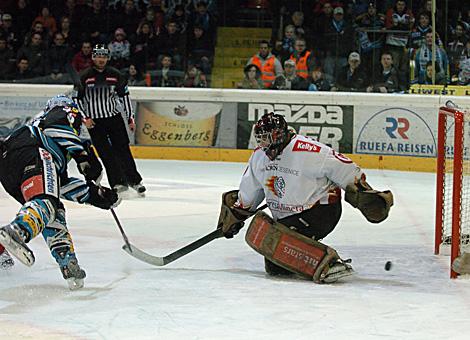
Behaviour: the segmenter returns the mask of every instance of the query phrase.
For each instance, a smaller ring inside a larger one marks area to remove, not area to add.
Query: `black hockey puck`
[[[390,271],[392,267],[392,263],[391,261],[387,261],[385,264],[384,268],[386,271]]]

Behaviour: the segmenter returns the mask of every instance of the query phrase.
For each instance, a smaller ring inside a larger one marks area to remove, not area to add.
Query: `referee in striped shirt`
[[[124,112],[131,131],[135,129],[134,115],[127,85],[127,79],[116,69],[107,65],[109,58],[109,49],[104,45],[95,45],[92,54],[93,66],[82,71],[80,75],[80,84],[76,84],[77,98],[78,104],[85,117],[85,124],[105,168],[110,186],[117,192],[122,192],[131,187],[143,196],[146,189],[142,183],[142,178],[137,169],[129,147],[129,140],[122,114]]]

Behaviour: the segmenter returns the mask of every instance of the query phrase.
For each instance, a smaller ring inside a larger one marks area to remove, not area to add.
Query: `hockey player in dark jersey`
[[[81,288],[86,275],[84,270],[80,268],[76,257],[72,240],[66,225],[65,210],[60,198],[91,205],[104,209],[109,209],[120,203],[117,194],[111,189],[95,185],[93,181],[97,180],[103,170],[100,163],[79,137],[82,118],[76,105],[70,98],[60,95],[49,100],[44,113],[35,119],[32,124],[16,130],[1,143],[0,172],[0,180],[6,191],[22,205],[14,220],[9,224],[0,228],[0,243],[12,255],[25,265],[30,266],[34,264],[35,258],[27,243],[41,233],[49,247],[52,255],[58,263],[63,276],[67,280],[70,289]],[[77,164],[79,170],[84,176],[86,181],[67,176],[67,162],[73,158]]]

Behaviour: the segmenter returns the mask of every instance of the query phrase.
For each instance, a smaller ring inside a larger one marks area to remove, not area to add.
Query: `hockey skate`
[[[34,264],[35,260],[34,254],[26,244],[25,242],[26,238],[25,232],[20,227],[15,224],[10,224],[0,228],[0,242],[10,254],[18,259],[22,263],[27,266],[31,266]]]
[[[146,187],[141,183],[137,183],[137,184],[130,186],[141,196],[145,196]]]
[[[333,283],[337,281],[341,278],[352,275],[354,271],[349,263],[352,261],[350,259],[344,260],[338,259],[335,263],[330,264],[329,268],[325,274],[322,274],[320,281],[323,283]]]
[[[60,267],[63,277],[67,282],[68,286],[70,290],[76,290],[82,288],[84,285],[84,279],[86,276],[86,272],[82,269],[80,267],[76,258],[74,254],[65,253],[67,254],[62,253],[61,255]]]
[[[119,194],[128,190],[128,186],[120,184],[117,184],[113,186],[113,190],[118,194]]]
[[[14,266],[14,261],[13,259],[5,249],[0,255],[0,270],[7,270]]]

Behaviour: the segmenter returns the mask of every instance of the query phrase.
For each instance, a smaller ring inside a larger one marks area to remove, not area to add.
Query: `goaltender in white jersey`
[[[261,147],[256,149],[250,158],[248,167],[242,177],[238,195],[240,207],[244,208],[257,207],[266,197],[266,202],[275,220],[299,213],[318,204],[332,204],[341,199],[341,191],[339,187],[346,189],[347,185],[354,182],[355,178],[360,178],[364,176],[360,168],[348,158],[341,154],[336,152],[328,146],[301,135],[295,135],[279,155],[273,160],[269,159]]]
[[[353,161],[326,145],[305,136],[297,135],[287,127],[284,117],[278,114],[269,113],[262,116],[253,129],[259,146],[252,155],[240,183],[239,190],[234,190],[223,194],[219,225],[225,237],[232,238],[243,226],[245,220],[256,213],[246,234],[247,243],[265,257],[265,269],[269,275],[287,275],[296,274],[312,279],[318,283],[331,283],[354,272],[348,261],[343,261],[334,249],[318,241],[331,233],[338,223],[342,213],[341,196],[341,188],[345,191],[345,200],[354,207],[360,210],[370,223],[379,223],[386,219],[393,202],[392,192],[373,190],[366,180],[366,175]],[[272,214],[272,218],[257,208],[264,199]]]

